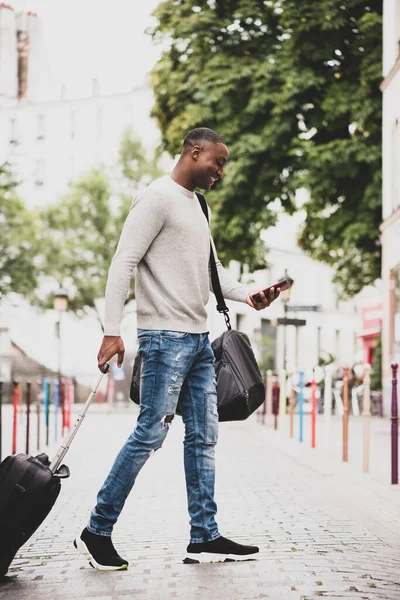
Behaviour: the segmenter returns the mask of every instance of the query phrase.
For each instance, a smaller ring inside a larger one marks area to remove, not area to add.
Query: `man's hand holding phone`
[[[262,310],[267,307],[277,298],[278,298],[281,291],[288,289],[289,283],[286,279],[276,283],[261,291],[252,293],[248,295],[246,299],[246,303],[253,308],[257,310]]]

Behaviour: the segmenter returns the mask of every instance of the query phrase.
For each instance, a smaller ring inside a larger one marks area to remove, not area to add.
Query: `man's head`
[[[194,129],[187,134],[184,141],[181,159],[186,167],[190,172],[188,174],[194,187],[206,190],[209,190],[216,181],[223,177],[223,172],[229,156],[228,150],[222,137],[214,131],[208,128],[203,127]]]

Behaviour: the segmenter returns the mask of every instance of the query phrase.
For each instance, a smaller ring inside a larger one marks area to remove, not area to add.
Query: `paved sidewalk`
[[[189,532],[183,469],[183,426],[180,418],[176,417],[163,449],[153,455],[141,473],[115,530],[114,539],[116,547],[131,562],[128,572],[100,573],[93,570],[73,549],[72,540],[85,525],[96,494],[116,454],[135,422],[137,409],[133,406],[108,413],[108,407],[92,407],[65,461],[71,468],[72,478],[63,482],[62,492],[51,514],[36,534],[21,550],[13,564],[8,580],[0,585],[0,600],[64,600],[69,599],[116,600],[127,598],[151,600],[180,598],[190,600],[202,596],[207,599],[250,600],[261,598],[296,600],[323,598],[400,600],[400,489],[363,474],[357,465],[343,465],[338,458],[328,456],[288,438],[285,428],[279,432],[257,422],[254,416],[245,423],[221,423],[220,440],[217,449],[217,500],[219,508],[218,522],[222,533],[242,542],[257,543],[261,549],[257,560],[238,563],[199,565],[182,565]]]

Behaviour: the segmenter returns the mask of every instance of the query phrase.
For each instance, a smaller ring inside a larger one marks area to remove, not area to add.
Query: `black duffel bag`
[[[219,421],[229,421],[246,420],[265,400],[265,389],[257,362],[248,337],[245,333],[237,331],[231,328],[227,307],[221,290],[214,253],[210,243],[210,262],[212,286],[217,300],[217,310],[224,315],[228,330],[211,343],[215,358],[215,366],[217,385],[217,401]],[[134,362],[130,391],[130,397],[136,404],[140,404],[140,385],[141,357],[138,353]],[[208,210],[204,196],[196,192],[204,213],[208,221]],[[179,400],[176,413],[180,414]]]

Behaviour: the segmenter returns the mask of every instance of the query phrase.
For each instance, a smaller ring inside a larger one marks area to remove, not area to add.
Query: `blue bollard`
[[[304,399],[304,371],[300,371],[299,374],[299,424],[300,428],[299,435],[299,441],[303,443],[303,419],[304,413],[303,409]]]
[[[49,410],[50,406],[49,389],[49,382],[48,380],[45,376],[43,379],[43,392],[44,406],[45,414],[46,436],[46,444],[48,447],[49,443]]]
[[[60,404],[60,391],[59,380],[55,380],[54,383],[54,418],[55,422],[54,429],[54,440],[57,441],[58,433],[57,428],[58,430],[58,415]]]

